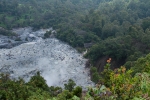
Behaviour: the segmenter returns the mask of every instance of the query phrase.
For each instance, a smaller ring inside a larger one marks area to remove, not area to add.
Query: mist
[[[74,49],[70,46],[62,42],[55,38],[51,38],[45,39],[45,40],[38,36],[42,34],[47,31],[46,29],[33,32],[31,28],[25,28],[23,29],[16,29],[15,32],[19,32],[18,33],[22,39],[26,38],[26,36],[32,36],[36,37],[36,40],[27,42],[20,45],[12,48],[10,49],[0,49],[0,64],[1,62],[0,68],[0,72],[2,72],[10,74],[10,78],[14,79],[18,79],[19,77],[23,78],[26,82],[39,71],[41,75],[42,76],[43,76],[49,86],[59,86],[63,87],[63,86],[69,79],[73,79],[76,83],[77,85],[85,87],[93,84],[90,79],[89,69],[84,67],[87,60],[82,57],[82,54],[79,53]]]

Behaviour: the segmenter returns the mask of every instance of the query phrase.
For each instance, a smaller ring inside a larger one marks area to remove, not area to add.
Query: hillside
[[[48,87],[44,79],[42,78],[38,72],[29,82],[25,83],[22,79],[18,80],[11,80],[8,75],[1,75],[0,80],[0,99],[5,100],[9,99],[12,100],[24,99],[25,100],[47,100],[88,100],[86,99],[95,100],[149,100],[150,94],[150,85],[149,81],[150,75],[149,67],[150,39],[150,0],[10,0],[0,0],[0,35],[3,36],[13,37],[13,36],[17,37],[17,35],[11,31],[13,28],[28,27],[28,26],[33,27],[34,30],[43,29],[52,27],[58,32],[55,35],[56,38],[68,44],[80,52],[88,51],[84,56],[84,57],[90,60],[86,64],[89,69],[90,67],[92,81],[98,84],[97,86],[90,88],[86,91],[82,91],[81,87],[74,88],[75,83],[71,80],[69,80],[70,83],[64,85],[65,89],[64,91],[59,87]],[[49,38],[49,34],[47,33],[44,38]]]

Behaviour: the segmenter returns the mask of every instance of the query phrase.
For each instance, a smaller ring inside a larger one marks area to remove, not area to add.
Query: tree
[[[74,93],[72,94],[78,96],[76,97],[81,97],[82,95],[82,88],[80,86],[76,86],[78,87],[74,88],[72,92]]]
[[[40,77],[40,72],[37,72],[37,74],[35,76],[31,77],[30,82],[29,80],[28,84],[36,88],[40,88],[44,90],[48,91],[48,85],[47,85],[45,80],[41,75]]]
[[[147,18],[143,20],[142,25],[141,25],[144,30],[144,31],[148,28],[150,27],[150,18]]]
[[[68,82],[68,84],[64,84],[66,90],[69,90],[70,92],[75,88],[73,87],[77,84],[71,79],[69,79]]]
[[[141,73],[146,72],[150,74],[150,54],[149,54],[147,55],[145,56],[147,57],[142,57],[140,58],[136,61],[135,62],[133,66],[132,67],[133,71],[134,69],[134,74],[137,73]]]

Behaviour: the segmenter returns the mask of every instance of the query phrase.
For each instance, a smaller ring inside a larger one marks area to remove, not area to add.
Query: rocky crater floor
[[[9,76],[13,79],[17,79],[20,77],[27,81],[29,80],[31,76],[35,75],[36,72],[39,71],[46,81],[49,86],[59,86],[63,87],[63,84],[67,83],[68,79],[73,79],[76,83],[78,85],[83,87],[84,88],[88,86],[93,86],[94,84],[90,79],[89,69],[84,67],[87,60],[83,58],[82,54],[78,53],[75,49],[64,43],[55,38],[42,39],[43,36],[46,31],[51,31],[55,32],[52,28],[48,29],[43,29],[36,31],[32,32],[32,28],[28,27],[24,28],[14,29],[13,32],[17,33],[19,37],[21,40],[20,45],[15,46],[10,48],[6,48],[0,49],[0,72],[7,73],[11,75]],[[1,36],[0,39],[1,40],[0,44],[6,44],[5,41],[9,38]],[[13,40],[14,39],[10,39],[8,40],[13,42],[14,43],[18,43]]]

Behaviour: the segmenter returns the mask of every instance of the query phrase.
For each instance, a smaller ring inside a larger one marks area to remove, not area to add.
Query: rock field
[[[43,36],[46,31],[52,30],[52,28],[48,29],[42,29],[34,32],[33,33],[32,28],[28,27],[29,28],[24,28],[14,29],[13,32],[16,32],[24,43],[20,44],[20,45],[13,47],[9,49],[0,49],[0,72],[9,73],[11,78],[16,79],[19,77],[23,78],[26,81],[28,81],[32,75],[33,76],[38,70],[44,78],[49,86],[59,86],[63,87],[63,84],[67,82],[69,78],[70,79],[73,79],[76,83],[77,85],[85,87],[95,85],[91,82],[90,78],[89,69],[85,67],[86,59],[83,58],[82,54],[78,53],[75,49],[64,43],[55,38],[42,39],[41,37]],[[27,37],[28,41],[25,41]]]

